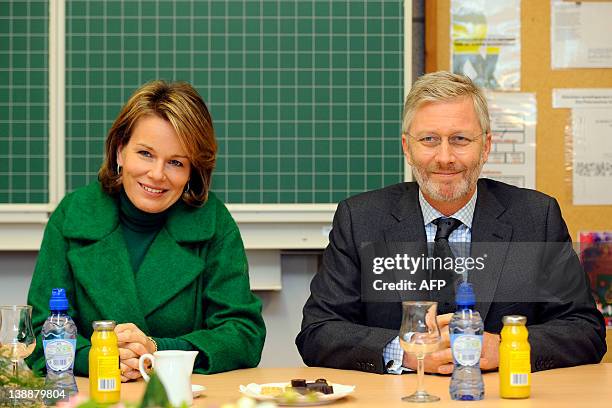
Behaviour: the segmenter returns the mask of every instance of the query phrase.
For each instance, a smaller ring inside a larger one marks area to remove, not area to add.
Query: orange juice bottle
[[[93,321],[93,327],[94,331],[91,338],[92,345],[89,354],[89,372],[90,396],[96,403],[103,404],[110,404],[119,402],[120,398],[120,387],[121,383],[119,361],[119,354],[117,337],[114,331],[116,324],[114,321],[107,320],[103,321]]]
[[[518,315],[509,315],[502,318],[504,326],[501,332],[501,340],[499,352],[499,359],[500,396],[503,398],[528,398],[530,395],[531,375],[530,352],[530,346],[528,342],[528,331],[526,327],[526,317]]]

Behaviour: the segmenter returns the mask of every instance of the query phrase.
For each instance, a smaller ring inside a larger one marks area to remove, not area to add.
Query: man
[[[488,255],[486,273],[467,276],[476,291],[478,309],[485,323],[481,364],[482,369],[497,369],[499,362],[498,349],[503,315],[520,314],[527,317],[533,371],[599,362],[606,351],[603,319],[589,294],[586,278],[574,253],[565,253],[566,262],[562,269],[557,268],[558,254],[552,256],[531,243],[571,243],[557,200],[541,193],[478,177],[491,149],[491,132],[486,100],[482,92],[466,77],[445,72],[437,72],[420,77],[414,84],[403,108],[402,145],[407,161],[412,167],[416,183],[402,183],[352,197],[339,203],[320,270],[311,282],[311,295],[304,307],[302,329],[295,340],[305,364],[382,373],[397,373],[416,367],[415,359],[401,351],[397,335],[401,320],[401,302],[364,302],[362,287],[362,254],[368,243],[413,243],[438,241],[443,224],[453,221],[452,231],[444,237],[449,242],[463,241],[472,245],[472,255],[484,249]],[[442,348],[426,357],[426,372],[449,374],[454,369],[448,333],[451,309],[437,318],[442,334]],[[542,302],[530,297],[535,281],[558,283],[559,288],[571,289],[571,299],[555,297]]]

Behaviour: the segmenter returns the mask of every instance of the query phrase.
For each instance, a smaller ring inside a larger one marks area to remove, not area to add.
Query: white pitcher
[[[194,364],[198,351],[166,350],[162,351],[158,351],[153,354],[145,354],[140,357],[139,362],[139,369],[144,379],[148,382],[150,378],[143,367],[146,360],[150,360],[153,368],[165,388],[169,401],[173,406],[178,407],[184,403],[191,407],[193,401],[191,385],[191,376]]]

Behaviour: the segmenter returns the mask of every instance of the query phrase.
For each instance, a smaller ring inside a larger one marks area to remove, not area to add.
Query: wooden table
[[[362,372],[309,367],[310,368],[260,368],[240,370],[212,375],[193,375],[191,382],[207,386],[203,396],[194,400],[194,407],[216,406],[237,400],[241,395],[238,390],[239,385],[253,382],[260,383],[288,381],[293,378],[305,378],[310,381],[319,378],[325,378],[332,382],[356,386],[355,392],[350,396],[333,404],[334,407],[399,407],[405,408],[417,405],[402,402],[400,398],[413,392],[416,385],[416,374],[394,375],[381,375]],[[484,375],[485,387],[485,400],[478,402],[465,402],[451,401],[448,392],[450,377],[428,375],[425,379],[426,389],[431,393],[440,397],[442,401],[418,406],[444,407],[448,406],[459,407],[509,407],[513,408],[534,407],[560,407],[609,406],[612,402],[612,363],[600,364],[552,370],[532,374],[532,385],[531,398],[523,400],[505,400],[499,398],[498,373],[488,373]],[[137,401],[142,395],[145,384],[141,381],[122,384],[122,401]],[[84,394],[88,394],[88,380],[84,378],[77,378],[79,389]]]

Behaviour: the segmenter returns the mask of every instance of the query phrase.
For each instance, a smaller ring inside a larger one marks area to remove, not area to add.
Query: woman
[[[167,349],[199,350],[194,372],[211,373],[256,366],[259,362],[265,336],[265,327],[261,315],[261,303],[250,291],[246,256],[238,228],[225,206],[209,190],[217,147],[210,115],[199,94],[189,84],[155,81],[145,85],[134,93],[113,124],[106,141],[104,162],[99,172],[99,180],[66,196],[52,215],[47,226],[28,295],[28,303],[33,306],[33,323],[37,337],[49,313],[48,302],[53,287],[66,288],[71,308],[69,312],[78,326],[75,375],[88,375],[88,356],[93,321],[110,319],[120,323],[116,328],[120,349],[122,381],[139,378],[138,359],[141,354]],[[40,374],[45,366],[41,340],[38,336],[37,347],[28,363]]]

